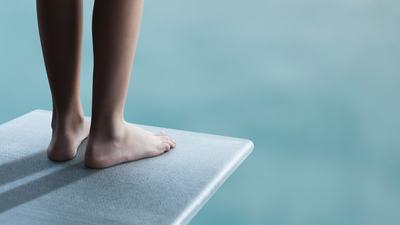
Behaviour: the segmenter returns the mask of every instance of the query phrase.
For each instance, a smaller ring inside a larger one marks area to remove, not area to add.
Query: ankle
[[[97,122],[92,120],[89,136],[89,139],[94,140],[99,140],[103,139],[110,140],[118,140],[122,139],[124,132],[125,123],[127,123],[122,119],[116,119],[112,120],[101,120]]]
[[[84,117],[83,112],[81,113],[61,114],[57,114],[55,117],[53,114],[53,118],[51,123],[52,125],[53,131],[58,130],[62,131],[63,129],[64,131],[71,130],[76,131],[81,129],[84,125],[85,121]]]

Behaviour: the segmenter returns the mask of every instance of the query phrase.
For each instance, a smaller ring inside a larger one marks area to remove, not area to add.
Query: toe
[[[163,143],[167,143],[170,147],[170,148],[174,148],[175,147],[175,143],[174,142],[171,138],[167,137],[163,137]]]
[[[174,148],[175,147],[175,143],[172,141],[168,141],[168,143],[170,146],[170,148]]]
[[[153,133],[153,135],[158,136],[165,136],[165,132],[163,131],[157,133]]]
[[[170,141],[174,143],[175,143],[175,140],[168,136],[165,136],[165,140]]]
[[[165,150],[165,151],[169,151],[171,148],[170,144],[166,143],[164,144]]]
[[[161,152],[169,151],[171,148],[171,147],[168,143],[163,141],[158,147]]]

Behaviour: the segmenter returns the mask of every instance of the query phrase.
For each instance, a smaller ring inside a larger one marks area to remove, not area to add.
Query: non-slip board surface
[[[60,163],[50,161],[46,155],[46,150],[51,137],[51,111],[36,110],[0,126],[0,224],[165,224],[187,224],[228,177],[253,150],[253,143],[249,140],[169,129],[139,125],[147,130],[155,132],[164,131],[176,140],[176,148],[160,156],[131,162],[100,170],[85,168],[83,159],[86,143],[86,138],[80,145],[77,156],[71,161]]]

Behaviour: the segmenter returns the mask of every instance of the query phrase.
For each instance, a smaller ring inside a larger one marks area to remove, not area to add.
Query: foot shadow
[[[42,151],[0,166],[1,175],[0,184],[1,185],[24,178],[25,177],[44,170],[52,168],[61,164],[65,165],[63,168],[52,173],[41,177],[30,182],[16,187],[4,192],[0,193],[0,213],[1,213],[25,203],[33,200],[86,177],[88,177],[102,170],[97,170],[86,168],[83,161],[84,150],[86,147],[86,140],[84,140],[79,147],[77,156],[73,159],[67,162],[62,163],[50,161],[47,157],[46,151]]]
[[[48,159],[47,156],[46,150],[41,151],[22,158],[15,160],[11,162],[0,165],[0,186],[23,178],[33,174],[53,167],[59,164]]]

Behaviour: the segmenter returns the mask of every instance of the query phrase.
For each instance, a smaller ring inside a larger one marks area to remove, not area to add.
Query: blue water
[[[146,1],[142,25],[125,112],[126,120],[130,122],[251,139],[255,144],[255,151],[222,186],[190,223],[201,224],[400,224],[400,90],[400,0],[355,0],[321,1],[314,0],[184,1],[167,1]],[[37,27],[34,1],[2,1],[0,12],[0,124],[37,108],[51,110],[51,99],[43,61]],[[91,13],[93,1],[85,1],[81,97],[86,116],[91,114],[91,89],[93,62],[91,40]]]

